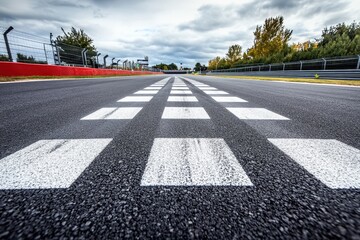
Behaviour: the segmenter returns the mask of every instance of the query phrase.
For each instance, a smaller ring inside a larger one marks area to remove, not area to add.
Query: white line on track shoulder
[[[238,97],[227,96],[223,97],[215,96],[211,96],[215,101],[220,102],[247,102],[247,101]]]
[[[330,139],[281,139],[271,138],[273,139],[267,139],[318,179],[330,188],[337,189],[360,188],[360,150],[336,140]]]
[[[240,119],[249,120],[291,120],[279,114],[278,114],[264,108],[240,108],[228,107],[227,109],[237,117]]]
[[[152,147],[148,161],[141,182],[141,186],[154,186],[158,185],[179,186],[252,186],[253,184],[226,143],[223,139],[189,138],[156,138]]]
[[[210,119],[209,115],[207,113],[204,108],[200,107],[165,107],[162,117],[162,119]]]
[[[170,102],[198,102],[197,98],[194,96],[169,96],[167,101]]]
[[[119,108],[102,108],[87,116],[81,119],[82,120],[115,120],[128,119],[132,119],[141,111],[142,107],[123,107]]]
[[[0,160],[0,189],[21,189],[68,188],[113,139],[58,139],[56,140],[41,140]]]
[[[126,97],[121,99],[116,102],[148,102],[154,97],[152,96],[128,96]]]

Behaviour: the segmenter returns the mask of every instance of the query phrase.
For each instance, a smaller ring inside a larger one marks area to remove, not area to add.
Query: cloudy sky
[[[4,27],[11,25],[19,31],[28,32],[47,37],[51,31],[56,36],[61,34],[61,26],[67,30],[73,26],[84,30],[94,41],[95,45],[101,53],[107,53],[112,57],[135,60],[149,55],[150,65],[173,62],[178,65],[182,62],[185,67],[193,67],[197,61],[207,65],[208,60],[218,55],[223,57],[231,44],[240,44],[245,50],[252,46],[254,27],[262,24],[266,18],[281,15],[285,17],[285,26],[294,31],[291,42],[301,42],[319,37],[323,28],[342,22],[350,23],[354,21],[359,22],[360,5],[358,0],[241,0],[235,1],[223,0],[98,0],[1,0],[0,11],[0,25]]]

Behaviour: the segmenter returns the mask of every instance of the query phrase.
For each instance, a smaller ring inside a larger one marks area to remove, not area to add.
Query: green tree
[[[194,67],[195,71],[200,71],[202,66],[201,67],[201,63],[197,62],[195,65],[195,69]]]
[[[73,27],[72,27],[70,32],[64,32],[66,31],[62,28],[61,28],[64,34],[63,36],[57,36],[56,40],[58,43],[62,43],[82,48],[86,48],[90,51],[91,51],[95,52],[96,50],[95,46],[93,44],[93,39],[88,36],[82,29],[78,30],[77,30]]]
[[[278,17],[266,19],[263,26],[257,26],[254,33],[254,45],[249,49],[247,54],[253,58],[253,59],[257,59],[262,60],[267,58],[273,55],[283,51],[291,37],[293,31],[285,28],[284,23],[284,19],[282,16],[278,16]]]
[[[30,63],[43,64],[47,64],[47,62],[45,61],[40,61],[36,60],[33,56],[28,56],[24,54],[18,53],[17,54],[17,62]]]
[[[208,69],[211,70],[215,70],[217,69],[219,64],[221,60],[221,58],[222,57],[218,56],[213,59],[209,60],[208,65]]]
[[[0,55],[0,61],[9,61],[9,59],[7,55],[1,54]]]
[[[168,65],[168,69],[171,70],[178,70],[178,68],[176,64],[172,63]]]
[[[226,55],[228,61],[230,65],[234,65],[233,64],[241,59],[242,47],[240,45],[236,44],[231,46],[230,46]]]

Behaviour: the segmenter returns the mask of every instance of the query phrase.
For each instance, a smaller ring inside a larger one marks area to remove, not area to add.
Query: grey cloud
[[[65,20],[60,16],[55,14],[55,12],[51,10],[40,13],[26,12],[18,13],[14,13],[10,10],[4,9],[0,9],[0,18],[7,19],[15,20],[19,19],[26,20],[36,20],[45,21],[43,20],[52,21],[60,21]]]
[[[64,0],[58,1],[60,0],[43,0],[45,1],[40,1],[34,6],[37,6],[43,8],[44,6],[57,7],[77,8],[87,8],[92,6],[85,1],[80,1]]]
[[[305,17],[310,17],[315,16],[321,14],[331,15],[335,13],[342,17],[346,17],[346,14],[338,14],[344,11],[341,11],[346,8],[349,3],[346,1],[330,1],[326,4],[315,3],[310,5],[309,5],[306,11],[303,15]]]
[[[190,22],[183,24],[182,23],[179,27],[180,30],[184,30],[189,29],[201,32],[205,32],[213,30],[220,28],[231,26],[233,17],[232,14],[232,9],[228,7],[224,9],[218,6],[212,5],[204,5],[198,9],[199,14],[200,12],[200,17]]]
[[[302,5],[310,1],[306,0],[304,1],[298,0],[273,0],[269,1],[265,1],[262,6],[267,9],[285,9],[287,10],[297,8]]]

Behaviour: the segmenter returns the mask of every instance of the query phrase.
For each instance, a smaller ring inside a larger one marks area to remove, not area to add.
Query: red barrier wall
[[[101,69],[81,67],[57,66],[53,65],[37,64],[20,63],[10,62],[0,62],[0,77],[7,77],[30,76],[81,76],[114,75],[133,75],[156,74],[161,74],[157,72],[139,71],[122,70],[108,69]]]

